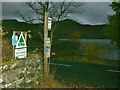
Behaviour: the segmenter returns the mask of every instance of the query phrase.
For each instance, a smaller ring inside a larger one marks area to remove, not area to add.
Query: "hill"
[[[66,20],[60,22],[56,30],[55,34],[57,37],[58,38],[88,38],[86,39],[90,38],[93,39],[97,39],[106,38],[104,34],[104,25],[97,25],[93,26],[89,25],[83,25],[71,20],[66,19]]]
[[[66,19],[66,20],[61,21],[58,25],[54,35],[55,35],[56,38],[74,38],[75,35],[75,38],[89,38],[96,39],[107,38],[106,36],[105,38],[104,31],[104,25],[97,25],[93,26],[89,25],[82,25],[74,21]],[[35,30],[35,32],[38,31],[36,32],[42,31],[41,25],[43,26],[43,24],[40,25],[40,24],[28,24],[24,22],[19,22],[16,20],[3,20],[2,23],[3,28],[4,26],[4,31],[8,31],[10,33],[15,30],[19,30],[17,31],[22,30],[22,31],[25,30],[30,30],[34,32]],[[80,35],[77,35],[78,34]]]
[[[54,40],[58,39],[67,38],[74,39],[72,38],[76,39],[87,38],[93,39],[97,39],[106,38],[104,34],[104,25],[97,25],[93,26],[89,25],[82,25],[74,21],[66,19],[66,20],[61,21],[58,25],[55,31],[54,36]],[[43,36],[43,28],[42,30],[43,24],[30,24],[23,22],[19,22],[16,20],[4,20],[2,21],[2,25],[4,28],[4,32],[8,32],[4,37],[9,39],[9,40],[11,44],[11,39],[13,31],[26,31],[31,30],[31,38],[28,38],[28,47],[31,49],[40,48],[40,45],[42,45],[41,41],[42,41],[41,37],[40,36],[40,32],[41,32]]]

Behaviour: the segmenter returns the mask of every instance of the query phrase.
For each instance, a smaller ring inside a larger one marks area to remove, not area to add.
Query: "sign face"
[[[27,56],[27,48],[18,48],[20,49],[15,49],[15,57],[20,58],[26,58]]]
[[[46,46],[50,46],[51,45],[50,38],[46,38]]]
[[[50,48],[46,48],[46,58],[50,58]]]
[[[18,40],[18,36],[17,35],[13,35],[12,38],[12,45],[16,45]]]
[[[52,18],[48,18],[48,30],[51,30]]]
[[[19,37],[19,41],[18,39],[15,49],[15,57],[20,58],[26,58],[27,56],[27,48],[25,39],[22,32],[21,33]]]
[[[46,38],[46,58],[50,58],[50,51],[51,45],[50,38]]]
[[[26,47],[26,43],[25,39],[23,35],[23,33],[21,33],[19,37],[19,40],[17,42],[16,48]]]

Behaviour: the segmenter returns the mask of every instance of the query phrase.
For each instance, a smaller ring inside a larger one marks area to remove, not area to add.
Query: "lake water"
[[[112,44],[110,39],[58,39],[61,41],[75,41],[79,42],[83,45],[91,44],[104,47],[104,48],[108,50],[106,51],[108,52],[104,53],[103,54],[101,57],[106,59],[115,60],[120,60],[119,57],[119,55],[118,55],[120,51],[120,47],[119,50],[114,44],[113,46],[113,42]]]

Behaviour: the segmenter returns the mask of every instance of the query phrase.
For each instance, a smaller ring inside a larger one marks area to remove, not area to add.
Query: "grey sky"
[[[109,7],[110,3],[111,2],[86,2],[84,6],[82,7],[82,12],[82,13],[79,12],[81,9],[81,8],[78,8],[80,7],[74,9],[75,11],[79,11],[77,12],[79,13],[74,13],[70,14],[71,19],[75,20],[77,22],[84,24],[96,25],[97,24],[104,24],[108,22],[107,17],[107,15],[110,15],[114,13],[110,6]],[[28,11],[27,7],[23,6],[23,3],[21,2],[6,2],[2,3],[3,8],[1,9],[3,10],[2,14],[2,18],[5,19],[17,19],[18,21],[22,21],[21,17],[16,13],[16,10],[20,9],[23,10],[24,14],[26,11],[27,9]]]

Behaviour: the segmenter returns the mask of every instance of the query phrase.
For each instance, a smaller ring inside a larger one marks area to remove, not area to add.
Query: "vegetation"
[[[2,57],[3,55],[2,59],[3,61],[7,61],[7,60],[11,59],[11,58],[13,55],[13,49],[11,45],[10,44],[9,40],[7,39],[3,39],[2,42],[3,40],[2,51]]]
[[[104,25],[91,26],[89,25],[81,25],[76,22],[69,20],[64,20],[60,22],[56,29],[55,33],[54,42],[52,46],[52,52],[56,53],[54,54],[56,55],[51,57],[54,58],[62,60],[68,60],[81,62],[82,61],[86,62],[90,62],[92,61],[88,60],[88,57],[92,52],[96,51],[95,55],[96,54],[99,58],[99,54],[102,54],[103,51],[107,52],[104,49],[104,47],[98,47],[98,49],[96,49],[96,47],[87,45],[86,47],[82,46],[83,45],[75,40],[78,39],[104,39],[108,38],[104,36]],[[38,24],[29,24],[22,22],[18,22],[14,20],[5,20],[1,23],[3,23],[4,31],[6,33],[4,37],[4,38],[8,38],[9,42],[12,42],[11,41],[11,37],[14,30],[17,31],[17,30],[20,31],[28,30],[32,31],[28,34],[28,39],[27,43],[28,47],[28,51],[29,53],[33,53],[35,52],[40,55],[44,55],[42,53],[42,48],[41,50],[42,42],[41,44],[42,39],[40,37],[39,32],[41,29],[40,25]],[[101,64],[105,63],[105,60],[99,60],[93,59],[95,60],[91,63],[95,62]],[[64,38],[68,39],[72,39],[74,41],[58,41],[58,39],[66,39]],[[85,52],[88,53],[88,56],[85,55],[84,54]],[[97,57],[92,54],[94,58],[95,57]],[[86,48],[87,51],[85,51],[85,47]],[[89,49],[89,50],[87,49],[88,47]],[[43,25],[42,23],[41,25]],[[59,34],[58,32],[59,30]],[[12,43],[8,43],[10,44]],[[82,47],[84,48],[81,48]],[[99,51],[101,52],[98,52]]]
[[[49,14],[48,17],[52,18],[52,22],[53,20],[52,25],[51,32],[49,32],[50,42],[51,40],[51,46],[53,42],[52,43],[55,34],[54,33],[61,19],[68,18],[68,14],[75,12],[73,9],[73,8],[78,7],[82,7],[80,6],[85,5],[81,2],[71,2],[73,1],[69,2],[51,2],[48,0],[45,2],[27,2],[25,3],[26,7],[29,7],[27,8],[31,10],[29,12],[29,10],[25,12],[28,12],[28,14],[23,14],[22,9],[19,9],[18,13],[22,18],[25,22],[29,23],[33,23],[36,22],[41,23],[39,22],[45,23],[44,19],[45,17],[45,12],[47,12]],[[44,30],[44,26],[40,24],[39,25],[41,26],[41,30],[39,32],[39,36],[42,40],[44,37],[44,33],[43,35]],[[40,48],[42,49],[41,51],[43,54],[43,45],[43,41],[39,42],[41,43],[41,47]],[[33,15],[32,17],[33,14],[37,16],[35,19]],[[80,13],[80,10],[79,11]]]
[[[103,38],[101,39],[106,38],[104,35],[104,25],[93,26],[85,25],[80,25],[77,23],[70,20],[65,20],[60,22],[57,28],[60,32],[58,34],[56,29],[56,40],[55,40],[52,48],[55,53],[55,56],[51,58],[61,60],[67,60],[77,62],[85,62],[89,63],[100,64],[111,65],[116,66],[118,63],[114,61],[103,60],[98,56],[107,50],[102,47],[98,47],[93,45],[87,45],[83,47],[85,48],[79,48],[83,45],[81,43],[77,42],[77,40],[75,39],[88,38],[92,39]],[[35,55],[31,56],[33,57],[26,58],[29,60],[16,61],[11,59],[11,60],[2,63],[3,67],[3,71],[4,83],[2,87],[17,87],[21,88],[22,87],[26,88],[30,87],[35,88],[56,88],[75,87],[93,87],[94,85],[95,84],[97,86],[93,81],[93,85],[91,84],[92,85],[85,84],[87,82],[83,82],[85,83],[83,84],[79,83],[79,86],[78,84],[78,79],[76,79],[77,83],[73,84],[72,80],[71,78],[64,78],[69,80],[67,81],[68,87],[64,82],[64,80],[61,84],[59,80],[63,80],[63,79],[60,79],[56,81],[56,78],[54,78],[54,73],[49,76],[48,75],[47,81],[44,81],[42,77],[40,76],[41,72],[39,72],[39,67],[38,63],[42,62],[37,58],[38,59],[34,59]],[[29,30],[32,32],[28,33],[28,43],[27,41],[29,53],[38,53],[41,57],[42,53],[40,51],[40,47],[42,43],[41,44],[42,39],[40,39],[39,31],[42,29],[39,26],[39,24],[35,25],[32,24],[20,23],[16,21],[12,21],[8,20],[10,21],[3,21],[4,32],[6,33],[4,36],[4,41],[8,43],[3,44],[5,45],[3,46],[7,46],[8,44],[9,48],[8,51],[13,51],[9,50],[11,46],[12,45],[10,45],[12,33],[14,30],[17,31]],[[58,41],[58,39],[63,39],[65,38],[72,39],[72,41]],[[82,77],[83,76],[87,74],[85,73],[79,78],[82,79]],[[11,77],[11,73],[13,73],[12,75],[17,78],[15,78]],[[74,74],[71,76],[73,77],[76,75]],[[5,81],[6,78],[10,80]],[[93,34],[89,34],[88,36],[88,32]],[[62,25],[67,25],[65,26]],[[7,49],[6,47],[4,48]],[[16,71],[21,71],[19,72]],[[92,73],[91,76],[93,75]]]
[[[47,78],[47,80],[43,79],[43,69],[42,58],[41,58],[43,54],[43,36],[42,38],[43,32],[43,25],[42,23],[38,24],[30,24],[22,22],[18,22],[15,20],[3,20],[2,22],[4,29],[5,30],[3,30],[5,34],[3,37],[3,61],[2,66],[4,67],[0,67],[0,70],[2,70],[2,77],[3,79],[1,83],[0,81],[0,85],[2,83],[1,87],[6,88],[34,88],[61,88],[65,87],[64,82],[62,83],[56,81],[54,77],[54,73],[49,75]],[[84,62],[97,64],[101,64],[104,65],[100,67],[102,67],[105,65],[110,65],[115,66],[119,65],[117,61],[112,61],[105,60],[99,57],[103,54],[103,53],[107,51],[104,47],[100,47],[96,45],[91,44],[83,45],[79,42],[78,43],[77,39],[105,39],[112,38],[116,43],[119,47],[119,42],[117,33],[119,33],[118,31],[118,27],[119,23],[118,19],[119,13],[119,9],[115,7],[120,5],[113,2],[112,6],[115,11],[116,11],[116,15],[111,16],[109,17],[110,23],[106,27],[108,31],[107,32],[108,37],[107,38],[104,34],[104,25],[98,25],[94,26],[88,25],[81,25],[74,21],[66,19],[67,20],[59,21],[59,18],[60,20],[62,15],[64,16],[65,12],[60,16],[58,18],[59,23],[57,22],[53,22],[57,24],[54,33],[52,51],[54,51],[54,56],[52,56],[52,59],[74,61],[73,64],[76,62]],[[34,54],[29,54],[29,57],[24,60],[14,59],[10,58],[12,57],[12,51],[11,38],[13,31],[28,31],[28,42],[27,42],[29,53],[36,53]],[[85,87],[90,86],[90,88],[92,84],[90,85],[86,85],[84,81],[83,86],[80,82],[78,85],[78,78],[73,78],[77,80],[76,86],[73,84],[72,79],[67,76],[65,79],[68,79],[68,83],[67,81],[68,86],[74,87]],[[46,8],[42,9],[46,11],[47,11],[49,2],[45,3]],[[57,39],[71,39],[71,41],[60,41]],[[80,72],[81,80],[83,80],[82,76],[86,75],[88,75],[85,73],[82,75]],[[34,9],[31,5],[34,3],[28,3],[29,7],[30,7]],[[72,77],[76,77],[74,72],[74,74],[72,74]],[[114,25],[115,22],[118,22],[118,24]],[[93,77],[93,72],[92,74],[88,74]],[[101,79],[103,74],[99,76]],[[39,3],[40,5],[44,5],[45,4]],[[105,80],[101,80],[102,83]],[[93,85],[94,87],[94,83],[97,86],[93,81]],[[107,76],[106,72],[104,74]],[[61,81],[64,79],[60,79]],[[77,68],[79,67],[74,67]],[[77,69],[72,69],[75,70]]]
[[[12,58],[12,46],[10,44],[9,40],[6,38],[4,38],[3,41],[3,45],[2,52],[3,50],[2,54],[3,58],[2,66],[0,66],[0,70],[2,70],[2,80],[0,77],[0,88],[61,88],[65,87],[64,85],[60,83],[56,80],[54,78],[54,73],[48,75],[47,80],[46,82],[43,78],[43,68],[42,70],[43,66],[42,61],[40,56],[37,55],[36,52],[36,51],[31,53],[35,53],[36,54],[29,54],[28,52],[28,55],[29,57],[25,59],[21,60],[22,59],[16,59]]]
[[[64,38],[63,39],[69,38],[72,39],[76,38],[77,39],[83,39],[81,38],[88,39],[103,39],[107,38],[104,34],[104,25],[97,25],[93,26],[89,25],[83,25],[71,20],[66,19],[66,20],[60,22],[58,26],[57,27],[56,31],[55,32],[55,37],[54,38],[60,39]]]
[[[81,25],[76,22],[69,20],[63,20],[65,21],[61,21],[57,27],[55,33],[54,37],[54,41],[53,41],[55,44],[56,40],[64,38],[76,39],[87,38],[97,39],[98,38],[107,38],[104,35],[104,25],[93,26],[87,25]],[[4,34],[4,38],[8,38],[8,39],[11,45],[11,38],[13,31],[30,31],[32,32],[28,33],[28,39],[27,43],[28,45],[28,49],[29,51],[33,51],[35,50],[39,51],[40,55],[42,55],[43,47],[43,39],[41,39],[40,34],[40,33],[42,30],[41,26],[39,25],[41,24],[28,24],[23,22],[19,22],[15,20],[3,20],[2,22],[2,26],[5,28],[3,29],[6,34],[5,36]],[[41,25],[43,25],[42,23]],[[37,43],[36,41],[37,39]]]
[[[42,84],[41,82],[40,86],[35,86],[35,88],[66,88],[66,86],[65,85],[61,83],[57,80],[54,78],[54,71],[51,75],[50,73],[49,76],[48,76],[46,81],[44,80],[42,80]]]
[[[112,39],[112,40],[114,43],[115,44],[119,47],[120,47],[120,41],[119,37],[120,31],[120,1],[116,2],[113,2],[111,5],[112,8],[115,12],[115,14],[108,17],[109,21],[109,22],[106,26],[106,36],[107,36]]]
[[[106,65],[115,66],[119,66],[118,63],[120,63],[119,61],[106,59],[105,59],[100,56],[104,56],[104,54],[109,52],[108,49],[103,46],[98,45],[91,43],[85,44],[85,45],[77,41],[73,40],[74,41],[56,41],[54,45],[53,44],[53,49],[55,53],[55,56],[52,56],[52,59],[59,60],[67,61],[76,62],[83,62],[90,63],[99,64]]]
[[[23,60],[17,59],[11,59],[7,61],[2,63],[2,67],[0,67],[0,70],[2,70],[2,82],[0,81],[0,85],[1,83],[3,84],[0,86],[0,88],[61,88],[66,87],[54,79],[54,73],[48,75],[47,80],[46,82],[43,78],[43,67],[42,60],[40,60],[40,56],[39,56],[36,54],[30,54],[29,57]],[[1,77],[0,79],[1,80]]]
[[[100,56],[108,50],[104,50],[106,49],[101,46],[99,46],[91,44],[87,44],[86,46],[85,44],[85,55],[87,56],[88,60],[94,62],[100,59]]]

